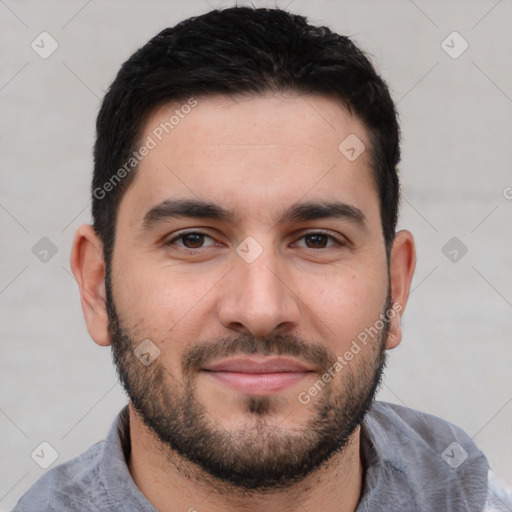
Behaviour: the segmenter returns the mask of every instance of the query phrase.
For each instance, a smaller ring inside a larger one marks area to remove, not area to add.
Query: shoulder
[[[368,465],[367,479],[373,488],[384,490],[396,501],[403,502],[403,509],[420,510],[437,510],[456,511],[460,510],[483,511],[488,491],[488,477],[489,467],[487,459],[467,433],[459,427],[437,416],[402,406],[383,402],[374,402],[364,420],[361,431],[363,452]]]
[[[418,443],[426,450],[441,453],[453,442],[461,442],[472,449],[476,447],[470,436],[461,428],[450,422],[437,416],[407,407],[391,403],[375,401],[372,406],[367,417],[378,435],[395,440],[403,440],[404,435]]]
[[[434,415],[399,405],[383,402],[374,402],[365,420],[367,431],[371,433],[373,443],[386,458],[395,459],[395,455],[402,458],[405,464],[414,455],[414,465],[417,466],[419,461],[436,467],[437,473],[441,467],[449,477],[463,466],[467,467],[472,465],[484,468],[487,477],[488,463],[484,455],[478,448],[472,439],[463,429],[444,419]]]
[[[125,459],[127,452],[130,448],[128,407],[124,407],[117,416],[111,426],[106,439],[91,446],[87,451],[71,460],[49,470],[23,495],[12,512],[54,512],[59,511],[76,512],[97,510],[118,512],[124,508],[123,503],[133,505],[133,510],[151,510],[131,478]]]
[[[79,510],[77,501],[83,501],[85,506],[87,494],[97,492],[102,485],[100,471],[100,461],[104,441],[100,441],[92,446],[85,452],[71,460],[48,470],[20,499],[12,512],[53,512],[57,510]]]
[[[489,490],[484,512],[510,512],[512,509],[512,486],[507,487],[504,482],[500,481],[491,469],[488,476]]]
[[[128,510],[132,512],[156,512],[155,508],[149,503],[133,481],[126,461],[130,448],[129,413],[127,405],[118,415],[111,426],[106,439],[95,444],[81,455],[48,471],[22,497],[12,512],[77,512],[89,511],[116,512]]]

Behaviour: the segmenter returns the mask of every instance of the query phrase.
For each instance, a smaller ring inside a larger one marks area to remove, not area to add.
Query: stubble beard
[[[235,430],[228,430],[208,413],[207,408],[196,397],[197,370],[210,359],[241,354],[276,355],[294,356],[305,361],[319,365],[325,370],[317,375],[319,379],[334,365],[337,356],[319,344],[312,344],[291,336],[281,336],[259,339],[248,336],[231,337],[194,345],[182,356],[181,366],[183,378],[172,375],[158,358],[149,366],[143,365],[135,355],[134,350],[141,340],[135,340],[121,323],[112,298],[110,279],[106,279],[108,317],[113,359],[121,382],[137,414],[162,446],[170,461],[188,476],[205,477],[225,491],[259,492],[287,488],[303,480],[325,464],[336,454],[342,452],[372,404],[381,381],[386,361],[385,342],[389,329],[388,321],[378,337],[372,340],[371,360],[364,360],[361,352],[326,385],[309,405],[312,411],[307,422],[291,430],[279,424],[285,419],[279,416],[280,401],[274,396],[245,396],[239,402],[248,421]],[[389,294],[385,310],[389,310],[391,303]],[[296,407],[306,407],[297,401]]]

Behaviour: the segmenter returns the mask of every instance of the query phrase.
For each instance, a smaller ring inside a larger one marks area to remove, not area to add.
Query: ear
[[[105,274],[105,266],[103,254],[103,245],[91,225],[82,225],[77,229],[74,240],[70,260],[71,268],[79,287],[82,310],[89,334],[98,345],[105,346],[110,345],[110,338],[108,332],[108,317],[106,307]]]
[[[396,233],[390,256],[390,277],[391,295],[393,303],[392,309],[395,312],[393,316],[389,315],[390,323],[388,338],[386,342],[386,349],[392,349],[399,345],[402,339],[401,318],[406,307],[416,263],[416,256],[414,239],[411,233],[406,230],[402,230]]]

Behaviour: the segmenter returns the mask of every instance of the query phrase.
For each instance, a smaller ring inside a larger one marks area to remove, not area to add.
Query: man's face
[[[109,328],[117,367],[136,411],[162,442],[215,476],[247,489],[282,485],[305,476],[342,448],[359,424],[373,398],[382,369],[387,329],[351,350],[360,333],[376,325],[390,307],[388,271],[376,187],[372,179],[368,149],[353,161],[351,149],[340,151],[339,144],[349,136],[356,136],[369,148],[366,128],[335,100],[318,96],[268,97],[197,99],[197,105],[167,133],[157,129],[173,115],[177,105],[161,108],[150,117],[140,140],[143,144],[151,137],[157,145],[140,162],[136,177],[120,203],[110,275],[107,283],[110,294]],[[145,340],[145,357],[137,358],[135,349]],[[218,208],[200,207],[191,203],[207,203]],[[178,201],[189,201],[180,210]],[[353,358],[343,356],[352,350]]]

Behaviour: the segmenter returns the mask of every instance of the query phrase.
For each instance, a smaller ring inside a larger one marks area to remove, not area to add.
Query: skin
[[[196,343],[242,334],[259,338],[286,333],[319,343],[334,354],[343,355],[364,328],[374,325],[385,304],[389,285],[392,298],[401,310],[392,318],[384,347],[391,350],[401,342],[400,316],[404,313],[415,265],[415,249],[412,234],[404,229],[396,234],[388,270],[376,187],[371,176],[369,150],[351,163],[338,149],[340,142],[353,133],[370,148],[366,127],[337,101],[326,96],[272,95],[267,96],[198,98],[198,105],[140,162],[136,177],[120,203],[112,265],[112,291],[119,317],[135,340],[151,339],[160,350],[159,360],[171,377],[166,384],[171,387],[182,383],[181,356]],[[132,446],[129,468],[136,484],[157,510],[245,511],[355,510],[363,488],[363,468],[360,456],[360,428],[356,429],[344,450],[334,455],[327,463],[291,488],[248,493],[219,484],[166,448],[149,430],[135,410],[130,405],[130,430]],[[80,289],[82,307],[89,334],[98,345],[110,345],[105,299],[105,267],[101,242],[88,224],[77,229],[70,263]],[[243,406],[243,394],[203,373],[197,375],[195,397],[206,409],[210,421],[231,432],[256,426],[258,419]],[[156,224],[149,230],[142,229],[144,215],[154,206],[169,198],[203,199],[221,204],[235,213],[234,222],[176,217]],[[313,373],[299,382],[271,395],[276,400],[267,424],[293,433],[315,414],[314,402],[304,406],[297,401],[298,393],[308,389],[319,376]],[[345,219],[333,218],[296,222],[278,222],[283,210],[299,201],[342,201],[359,209],[365,216],[364,225]],[[195,228],[209,233],[202,248],[184,249],[182,240],[164,246],[182,230]],[[167,105],[154,112],[147,122],[141,141],[171,116],[177,105]],[[350,363],[355,374],[374,362],[377,341],[366,346]],[[249,264],[235,250],[247,236],[254,237],[263,252]],[[334,238],[324,247],[308,247],[303,231],[329,230]],[[332,382],[338,393],[343,393],[343,371]]]

